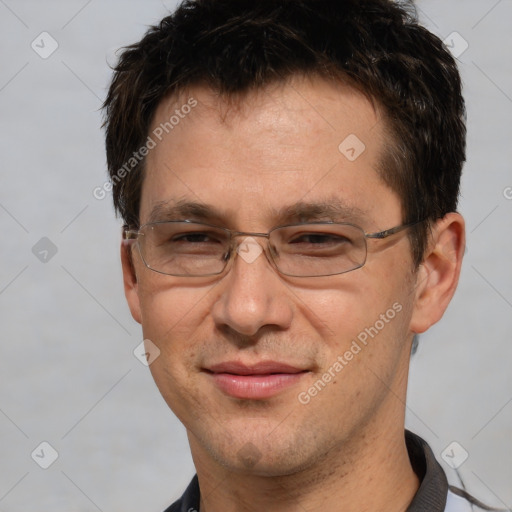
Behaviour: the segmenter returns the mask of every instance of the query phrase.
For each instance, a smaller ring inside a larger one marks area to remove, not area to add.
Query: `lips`
[[[230,361],[210,366],[205,371],[219,389],[224,393],[232,397],[240,399],[262,399],[269,398],[297,384],[308,371],[284,363],[273,361],[263,361],[249,365],[234,361]]]
[[[294,374],[302,372],[303,370],[287,364],[273,361],[264,361],[251,365],[247,365],[233,361],[231,362],[226,362],[210,366],[208,369],[213,373],[225,373],[244,376],[255,375],[286,374]]]

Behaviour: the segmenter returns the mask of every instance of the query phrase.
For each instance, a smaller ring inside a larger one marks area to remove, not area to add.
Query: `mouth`
[[[234,361],[230,361],[210,366],[204,370],[222,392],[234,398],[260,400],[269,398],[297,384],[309,370],[303,369],[279,362],[273,361],[264,361],[251,365],[247,365]]]

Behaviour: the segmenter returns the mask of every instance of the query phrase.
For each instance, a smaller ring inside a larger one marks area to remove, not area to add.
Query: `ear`
[[[465,249],[465,223],[461,215],[457,213],[449,213],[432,226],[432,235],[424,259],[417,272],[417,278],[415,290],[415,302],[411,319],[410,328],[413,333],[422,333],[441,319],[456,289],[460,274],[462,261]]]
[[[141,323],[141,312],[137,277],[134,265],[132,252],[134,249],[134,244],[126,240],[122,240],[121,245],[121,259],[125,294],[133,319],[139,323]]]

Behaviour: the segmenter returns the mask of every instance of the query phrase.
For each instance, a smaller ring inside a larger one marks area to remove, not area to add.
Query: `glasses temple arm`
[[[404,230],[408,228],[423,222],[424,221],[418,221],[414,222],[408,223],[401,225],[379,232],[373,233],[366,233],[365,236],[367,238],[378,239],[382,239]]]

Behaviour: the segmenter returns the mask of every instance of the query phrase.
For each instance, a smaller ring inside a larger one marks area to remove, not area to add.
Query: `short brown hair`
[[[107,163],[113,186],[114,205],[128,226],[138,227],[144,159],[120,180],[118,171],[146,141],[155,110],[164,97],[192,85],[204,84],[225,96],[247,92],[298,74],[317,74],[327,77],[342,77],[374,100],[383,108],[391,133],[392,140],[381,163],[381,177],[401,198],[404,222],[427,221],[417,225],[410,233],[414,260],[417,266],[421,261],[426,247],[429,223],[456,209],[462,168],[465,157],[465,111],[460,78],[455,61],[440,39],[419,24],[412,3],[384,0],[186,0],[157,26],[151,27],[140,41],[124,49],[117,64],[104,106],[105,118]]]

